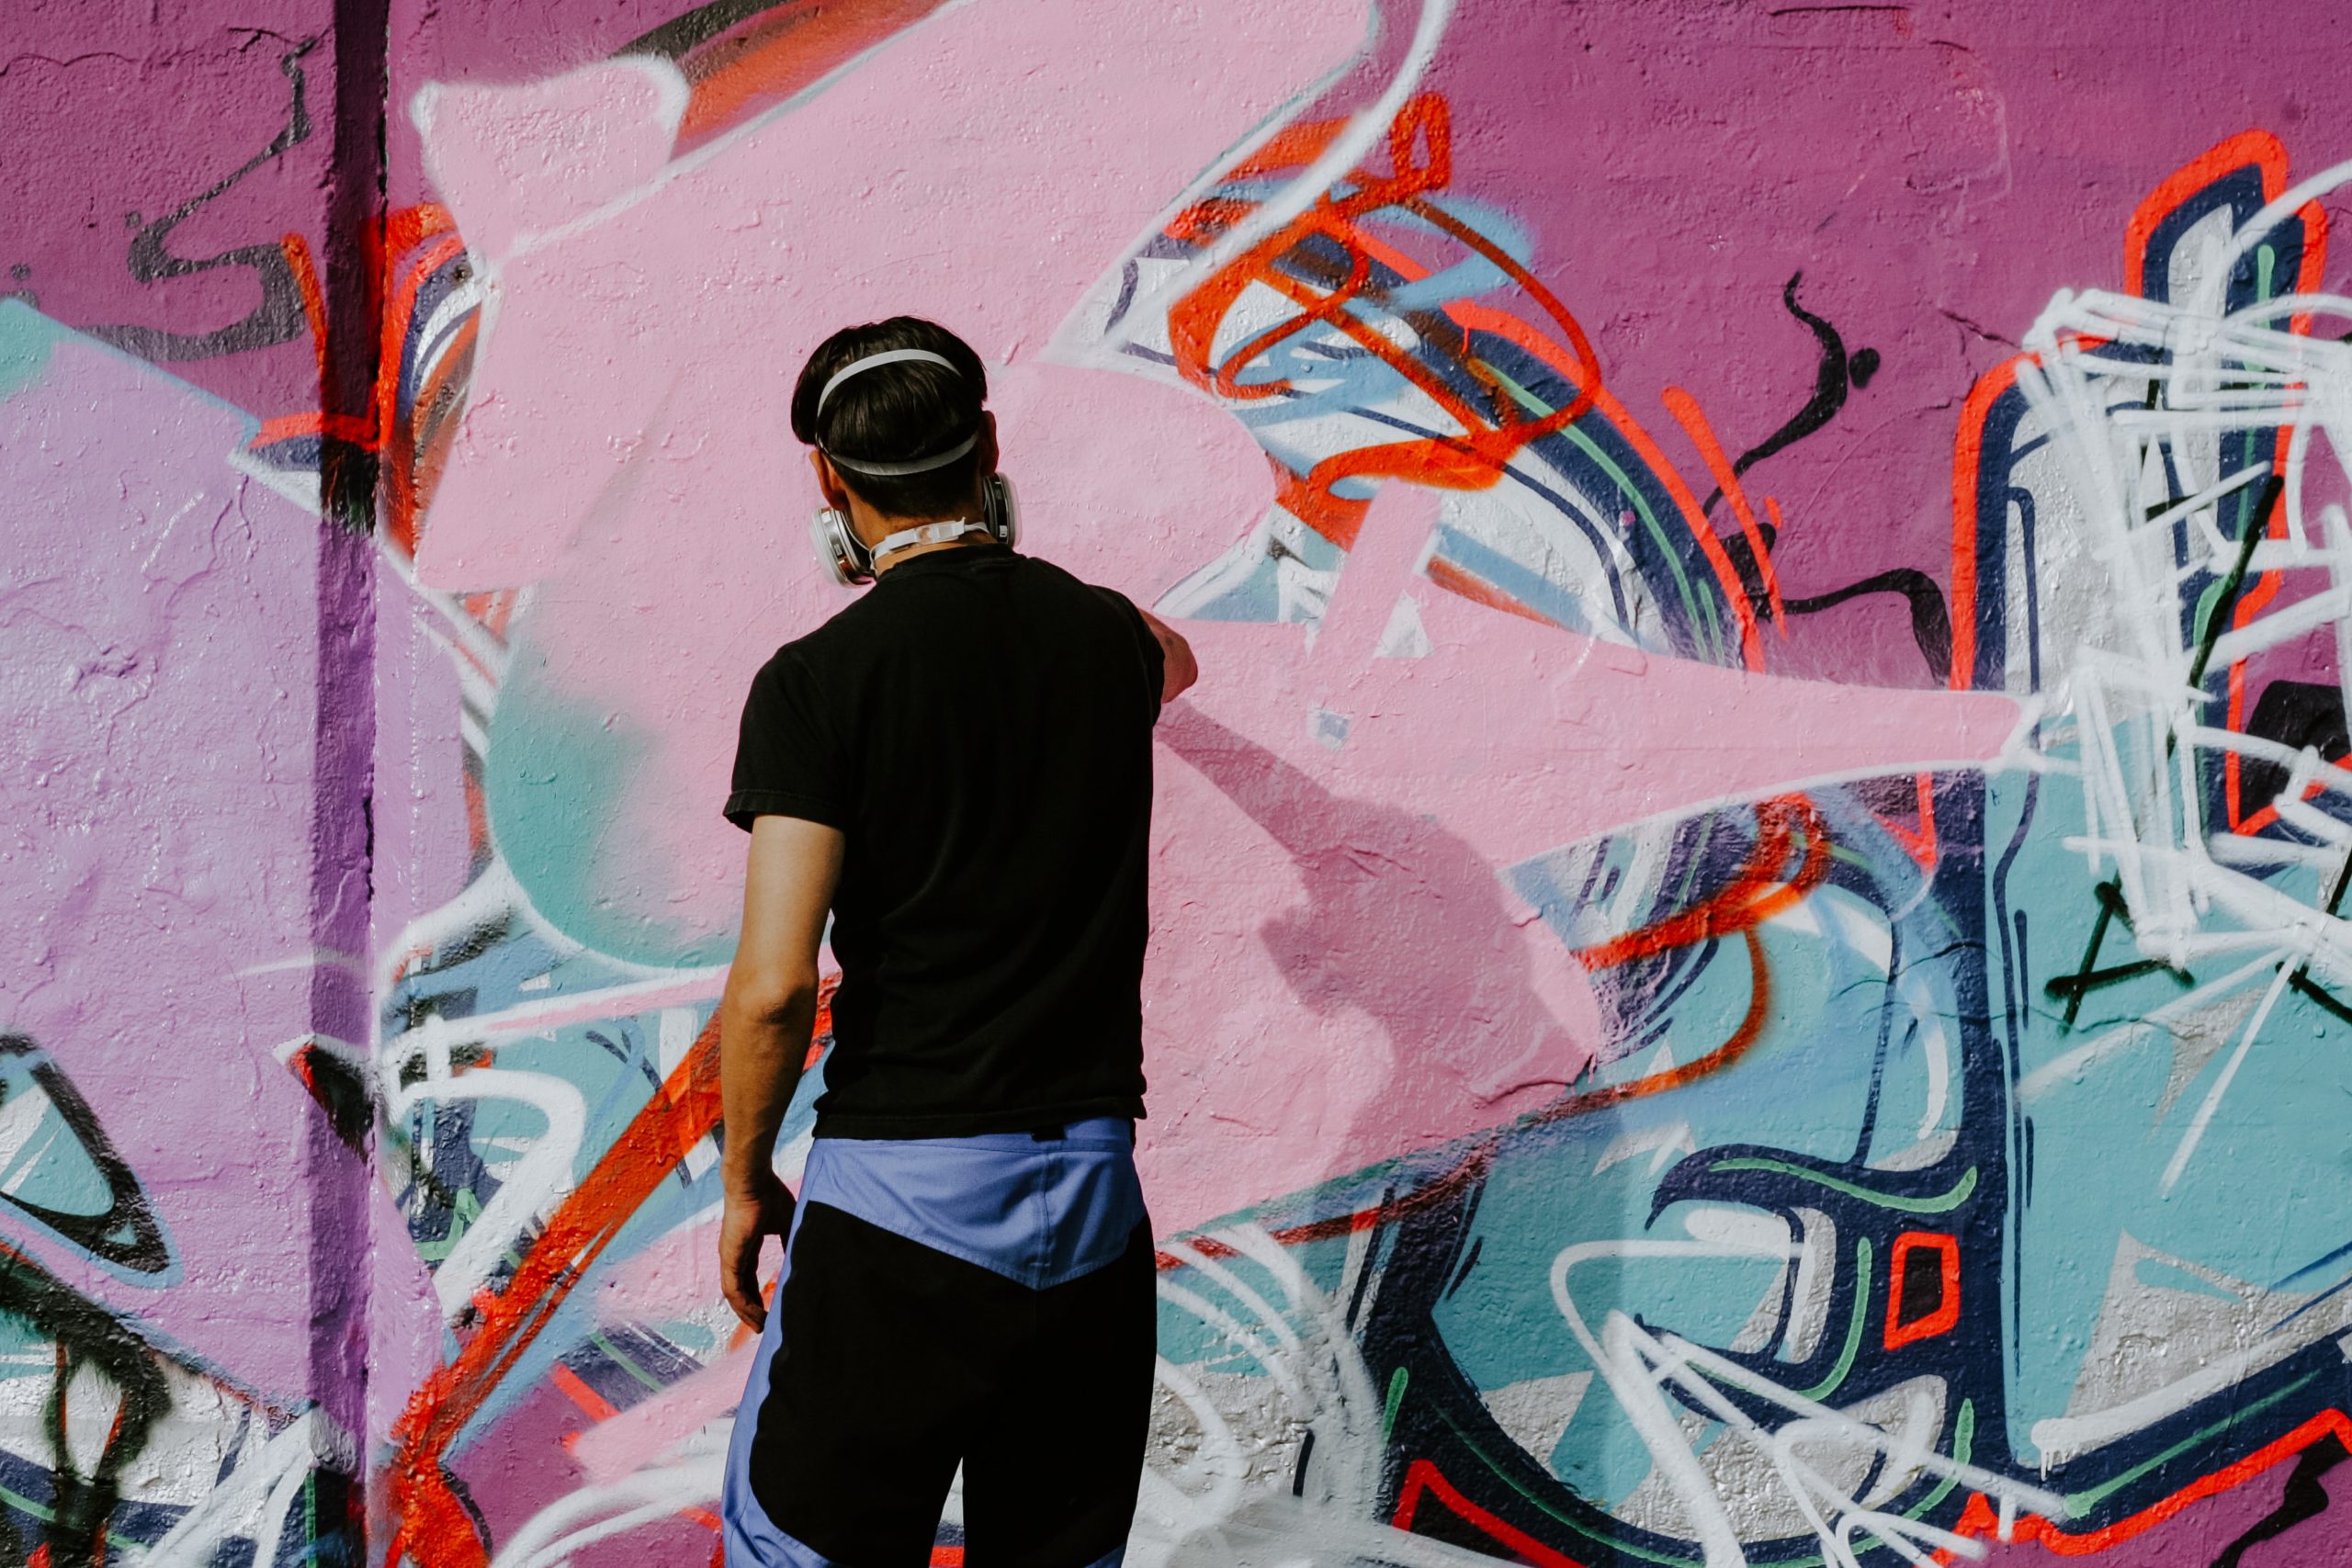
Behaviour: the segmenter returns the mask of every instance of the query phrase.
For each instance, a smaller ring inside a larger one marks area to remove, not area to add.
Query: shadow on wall
[[[1319,1015],[1353,1008],[1375,1021],[1389,1042],[1385,1084],[1352,1098],[1360,1111],[1343,1131],[1325,1130],[1331,1169],[1374,1164],[1412,1145],[1398,1135],[1424,1106],[1504,1100],[1530,1089],[1566,1086],[1589,1064],[1592,1049],[1575,1041],[1535,990],[1523,930],[1492,867],[1465,840],[1429,818],[1337,794],[1306,773],[1180,699],[1163,713],[1159,738],[1259,825],[1294,859],[1306,886],[1306,908],[1265,923],[1259,931],[1265,949],[1300,1000]]]

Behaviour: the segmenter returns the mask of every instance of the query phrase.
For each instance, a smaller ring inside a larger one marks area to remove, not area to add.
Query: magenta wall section
[[[716,1561],[718,1469],[749,1348],[716,1291],[716,1002],[734,945],[742,840],[716,815],[749,671],[845,602],[808,555],[788,391],[807,350],[842,322],[913,310],[962,331],[984,355],[1028,546],[1180,623],[1205,675],[1160,721],[1142,1161],[1161,1247],[1161,1367],[1131,1563],[1807,1564],[2352,1562],[2340,1465],[2352,1440],[2352,1190],[2340,1129],[2352,1086],[2350,346],[2338,238],[2352,32],[2330,6],[1543,5],[1506,0],[934,0],[29,6],[0,72],[0,463],[11,515],[1,563],[0,1562],[479,1567]],[[932,1562],[965,1561],[955,1495]]]

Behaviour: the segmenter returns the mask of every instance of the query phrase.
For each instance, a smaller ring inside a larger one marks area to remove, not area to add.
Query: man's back
[[[749,831],[742,933],[720,1008],[725,1197],[718,1245],[727,1301],[762,1336],[729,1445],[721,1512],[730,1565],[922,1563],[957,1467],[964,1472],[963,1542],[980,1561],[1116,1568],[1136,1506],[1156,1366],[1156,1247],[1133,1152],[1143,1092],[1140,1037],[1153,722],[1196,672],[1183,638],[1124,599],[1013,551],[1019,525],[977,355],[939,324],[906,316],[837,332],[803,366],[791,408],[826,505],[811,520],[820,562],[842,582],[874,581],[866,595],[763,666],[747,698],[727,815]],[[842,979],[833,1003],[834,1046],[797,1200],[775,1170],[778,1137],[810,1053],[827,917]],[[786,1238],[772,1309],[757,1280],[762,1237]]]
[[[819,1111],[821,1136],[957,1136],[1143,1112],[1138,985],[1145,943],[1151,733],[1162,688],[1161,649],[1131,604],[1047,563],[1000,548],[960,547],[906,560],[827,625],[779,650],[752,683],[727,813],[746,825],[762,812],[795,816],[841,829],[846,844],[831,943],[844,976],[832,1008],[836,1043]]]

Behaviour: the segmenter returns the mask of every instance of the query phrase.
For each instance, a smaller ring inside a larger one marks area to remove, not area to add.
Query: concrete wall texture
[[[804,352],[842,322],[914,310],[980,348],[1035,549],[1181,619],[1208,674],[1161,722],[1143,1162],[1162,1248],[1161,1371],[1135,1564],[2352,1564],[2352,300],[2329,242],[2352,181],[2352,19],[2333,4],[1419,0],[15,0],[0,60],[0,1563],[544,1567],[713,1562],[718,1458],[749,1352],[716,1291],[715,1003],[733,941],[741,840],[717,817],[742,686],[764,653],[840,605],[804,544],[808,489],[784,408]]]

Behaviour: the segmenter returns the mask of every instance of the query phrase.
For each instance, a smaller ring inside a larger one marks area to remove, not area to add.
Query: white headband
[[[886,463],[849,459],[830,452],[825,455],[838,467],[872,477],[897,477],[928,471],[943,467],[966,456],[977,446],[978,430],[955,447],[931,457],[906,462]],[[835,373],[821,389],[815,412],[820,413],[827,399],[842,381],[866,369],[888,364],[918,361],[936,364],[961,376],[954,363],[933,351],[907,348],[876,353],[854,361]]]
[[[820,413],[830,396],[843,381],[865,370],[888,364],[917,361],[933,363],[955,372],[957,367],[942,355],[928,350],[909,348],[879,352],[854,361],[835,373],[821,389],[815,412]]]

